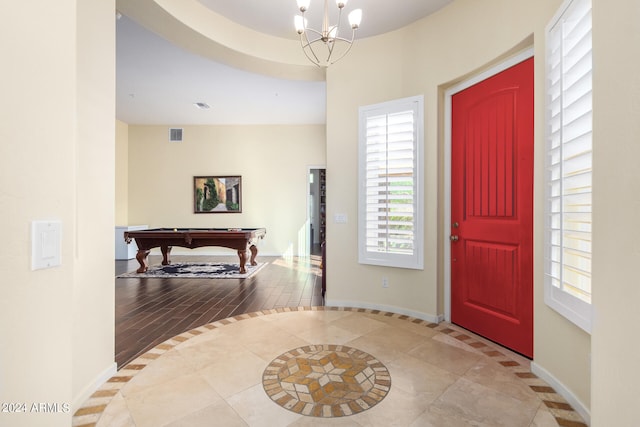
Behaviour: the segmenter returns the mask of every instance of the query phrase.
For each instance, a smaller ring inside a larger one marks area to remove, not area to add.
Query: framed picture
[[[242,213],[242,193],[241,176],[196,176],[194,179],[194,213]]]

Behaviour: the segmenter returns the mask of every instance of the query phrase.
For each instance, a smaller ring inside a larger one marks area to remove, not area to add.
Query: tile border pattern
[[[87,400],[73,415],[72,427],[95,427],[102,414],[112,399],[134,376],[160,356],[177,345],[205,332],[246,319],[285,312],[306,311],[349,311],[381,315],[407,321],[424,326],[451,337],[494,360],[519,378],[535,392],[555,418],[560,427],[588,427],[581,417],[566,400],[544,381],[531,372],[529,368],[516,361],[510,356],[508,351],[497,345],[477,337],[454,325],[444,322],[437,324],[409,316],[385,311],[359,308],[313,306],[315,307],[305,307],[280,308],[244,314],[217,321],[182,333],[158,345],[123,367],[94,393]]]
[[[383,400],[389,392],[391,384],[391,376],[385,365],[370,354],[358,349],[343,345],[323,344],[305,346],[290,350],[274,359],[266,368],[263,375],[263,388],[272,401],[286,409],[302,415],[327,418],[347,416],[362,412],[373,407]]]

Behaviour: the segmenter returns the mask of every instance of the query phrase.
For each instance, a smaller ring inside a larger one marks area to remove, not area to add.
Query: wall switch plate
[[[33,221],[31,237],[32,243],[32,261],[31,269],[34,270],[56,267],[61,265],[61,221]]]
[[[348,221],[348,217],[346,213],[338,213],[334,214],[334,222],[337,223],[347,223]]]

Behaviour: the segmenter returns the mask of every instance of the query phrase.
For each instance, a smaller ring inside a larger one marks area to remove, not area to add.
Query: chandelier
[[[339,37],[342,12],[348,0],[335,0],[339,11],[336,25],[329,25],[329,13],[328,0],[324,0],[324,13],[322,25],[322,29],[319,31],[308,27],[305,13],[308,9],[310,4],[310,0],[296,0],[301,14],[295,16],[295,28],[300,37],[302,49],[308,59],[313,63],[321,67],[326,67],[336,62],[347,54],[351,48],[355,37],[355,33],[360,24],[362,16],[362,9],[354,9],[348,16],[348,20],[352,31],[350,38]]]

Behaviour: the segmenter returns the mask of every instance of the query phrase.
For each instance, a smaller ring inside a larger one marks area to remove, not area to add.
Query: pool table
[[[215,246],[224,247],[237,250],[240,263],[240,273],[246,273],[247,250],[251,251],[250,264],[257,265],[255,260],[258,251],[256,245],[257,241],[266,235],[266,228],[261,228],[158,228],[144,230],[128,231],[124,233],[125,242],[130,243],[134,238],[138,248],[136,258],[140,265],[136,272],[142,273],[148,270],[147,256],[152,248],[160,247],[163,257],[162,265],[170,265],[169,255],[173,246],[188,248],[192,249],[202,247]]]

